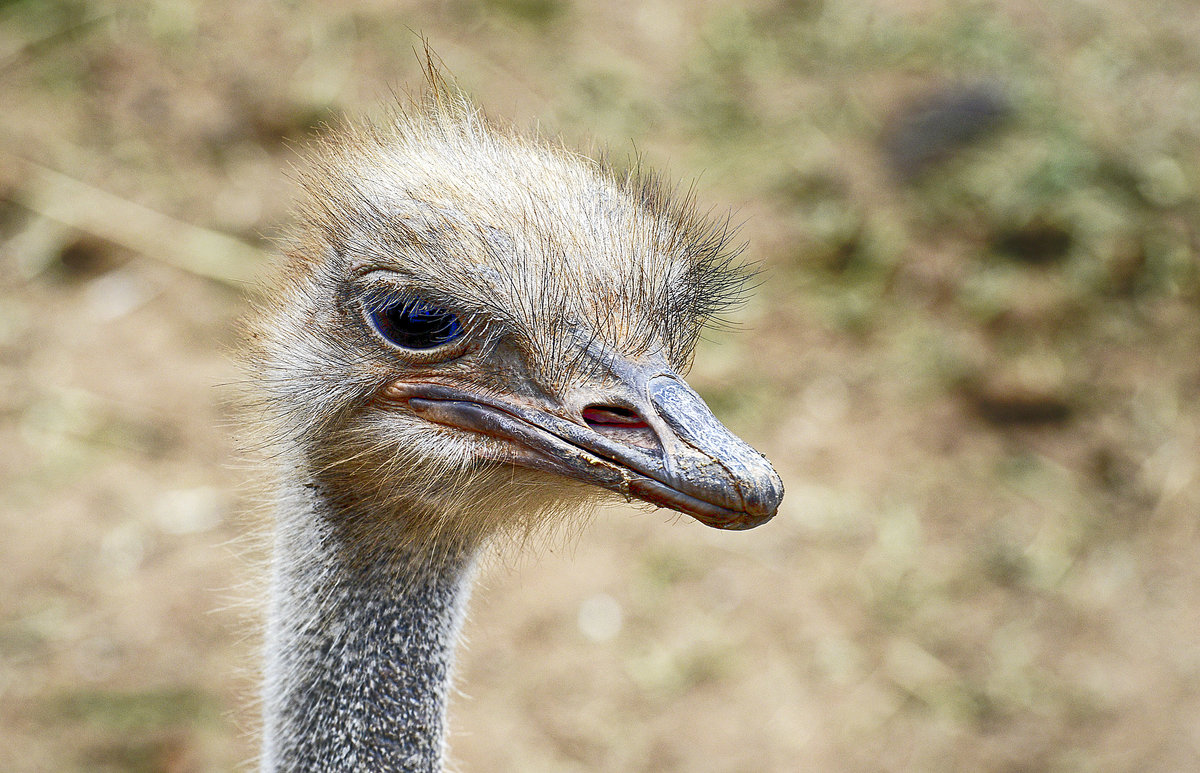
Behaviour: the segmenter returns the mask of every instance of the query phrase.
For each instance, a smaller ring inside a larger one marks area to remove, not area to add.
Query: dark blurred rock
[[[984,384],[982,388],[969,393],[977,413],[988,422],[998,425],[1035,424],[1055,424],[1065,422],[1072,415],[1072,406],[1059,396],[1049,393],[1006,386],[998,388],[991,384]]]
[[[1035,218],[1029,222],[1001,229],[992,238],[992,247],[997,252],[1020,262],[1032,265],[1048,265],[1059,261],[1066,257],[1074,242],[1074,236],[1069,228],[1045,218]]]
[[[1012,115],[1013,107],[1000,87],[994,84],[952,84],[904,108],[892,121],[884,141],[884,151],[891,167],[899,179],[907,182],[915,179],[932,167],[943,162],[957,152],[996,130]]]
[[[996,361],[984,370],[961,382],[962,393],[977,414],[988,422],[998,425],[1058,424],[1069,420],[1074,412],[1072,396],[1064,374],[1060,368],[1037,368],[1023,367],[1021,362]]]
[[[124,264],[130,257],[117,246],[105,240],[87,235],[83,235],[66,243],[58,253],[58,273],[64,278],[70,280],[86,280],[102,275]]]

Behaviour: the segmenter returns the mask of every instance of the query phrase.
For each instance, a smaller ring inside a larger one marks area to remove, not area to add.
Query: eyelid
[[[422,287],[414,289],[412,285],[413,280],[405,275],[389,269],[369,268],[356,273],[350,287],[350,297],[356,299],[360,306],[372,301],[390,301],[411,300],[418,301],[430,307],[444,309],[462,319],[464,315],[457,309],[454,300],[435,290]]]

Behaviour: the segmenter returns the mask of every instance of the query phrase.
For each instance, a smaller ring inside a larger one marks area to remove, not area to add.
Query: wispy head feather
[[[381,122],[351,124],[319,140],[299,177],[304,193],[276,283],[270,289],[252,334],[251,359],[282,458],[301,466],[319,483],[354,492],[356,500],[376,512],[403,514],[403,524],[390,523],[423,542],[465,542],[513,525],[514,513],[532,514],[514,525],[519,532],[579,494],[579,486],[481,459],[487,437],[470,437],[394,411],[378,398],[380,389],[397,376],[379,342],[355,322],[345,286],[372,271],[386,272],[426,302],[450,309],[482,339],[507,342],[519,355],[530,382],[552,395],[596,377],[594,360],[585,355],[597,346],[633,359],[660,353],[675,369],[686,371],[702,327],[738,300],[746,279],[728,220],[699,214],[691,191],[681,193],[638,165],[624,174],[540,137],[529,137],[489,121],[437,68],[429,57],[426,95],[395,107]],[[479,378],[486,388],[501,389],[502,381]]]

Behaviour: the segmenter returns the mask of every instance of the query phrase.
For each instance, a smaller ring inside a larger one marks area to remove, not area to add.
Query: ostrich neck
[[[345,516],[309,487],[284,490],[276,530],[271,606],[267,633],[262,771],[441,771],[447,691],[455,645],[471,583],[473,555],[455,554],[435,565],[404,571],[405,557],[357,548],[336,524]]]

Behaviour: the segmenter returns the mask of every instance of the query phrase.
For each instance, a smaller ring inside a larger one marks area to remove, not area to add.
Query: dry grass
[[[599,3],[559,0],[292,4],[8,0],[0,15],[0,493],[0,769],[190,771],[235,769],[253,755],[257,515],[234,447],[224,384],[237,377],[227,358],[241,292],[202,276],[204,251],[155,233],[161,223],[186,223],[260,247],[286,218],[294,145],[343,113],[370,112],[417,76],[417,29],[490,112],[696,177],[704,202],[736,208],[765,280],[731,333],[716,332],[702,350],[692,381],[730,425],[776,460],[789,491],[779,519],[749,534],[720,534],[665,516],[613,509],[573,544],[488,573],[474,601],[453,723],[453,750],[461,771],[1182,770],[1200,767],[1200,357],[1200,9],[1186,0],[1014,3],[804,1]],[[960,148],[945,138],[918,172],[887,161],[913,105],[967,83],[998,96],[1005,116]],[[107,218],[64,205],[29,161],[156,215]]]

